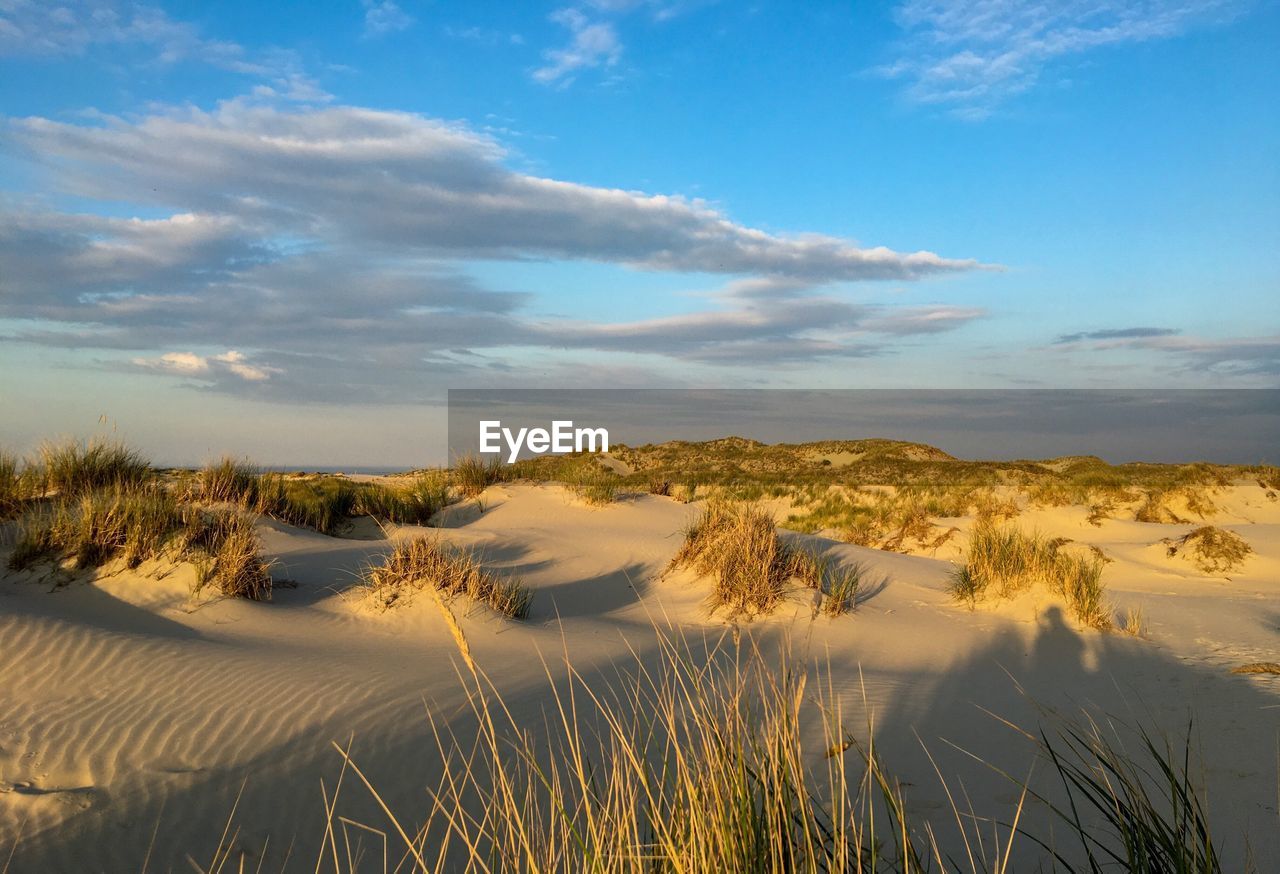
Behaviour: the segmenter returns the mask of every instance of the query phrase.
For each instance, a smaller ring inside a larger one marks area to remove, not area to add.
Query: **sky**
[[[0,0],[0,443],[24,451],[43,437],[116,432],[166,463],[196,463],[225,452],[271,464],[404,466],[436,461],[444,442],[446,390],[463,388],[984,388],[1225,389],[1277,387],[1280,354],[1280,4],[1247,0],[791,2],[708,0],[588,0],[575,4],[365,0],[258,3]]]

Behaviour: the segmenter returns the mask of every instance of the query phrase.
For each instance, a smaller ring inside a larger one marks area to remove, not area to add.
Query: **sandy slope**
[[[389,548],[386,541],[337,539],[263,522],[262,536],[278,578],[297,581],[268,605],[228,601],[191,605],[189,568],[158,579],[131,572],[51,592],[28,574],[8,576],[0,591],[0,857],[22,831],[11,871],[139,870],[154,838],[150,870],[188,870],[183,856],[210,857],[240,788],[238,846],[268,869],[312,870],[324,826],[320,780],[332,784],[341,763],[330,741],[345,742],[392,806],[414,821],[433,773],[427,711],[447,722],[464,704],[454,668],[458,650],[430,599],[388,614],[372,614],[351,591],[361,566]],[[1091,527],[1078,507],[1038,512],[1022,519],[1050,534],[1098,544],[1113,560],[1105,575],[1117,605],[1142,605],[1152,630],[1148,641],[1073,629],[1057,607],[1022,602],[973,613],[953,605],[945,592],[949,558],[900,555],[796,536],[842,561],[864,561],[872,584],[856,616],[816,619],[803,597],[755,629],[764,637],[788,635],[795,648],[829,665],[847,714],[874,718],[881,751],[906,783],[907,800],[946,833],[951,816],[937,777],[918,748],[922,741],[985,814],[1006,815],[1018,795],[1011,785],[948,744],[955,744],[1023,773],[1032,759],[1029,745],[980,709],[1034,725],[1031,699],[1059,708],[1084,703],[1180,732],[1193,711],[1220,836],[1238,866],[1246,828],[1262,870],[1280,863],[1280,814],[1277,810],[1280,679],[1232,676],[1228,668],[1245,661],[1280,661],[1280,515],[1245,489],[1229,500],[1230,523],[1258,552],[1235,579],[1206,579],[1183,562],[1166,558],[1158,540],[1189,528],[1113,521]],[[658,580],[696,506],[644,495],[596,510],[581,505],[558,487],[523,485],[490,489],[482,515],[472,505],[449,510],[442,537],[478,548],[490,561],[524,578],[537,592],[532,619],[516,624],[454,604],[473,652],[531,726],[540,722],[548,674],[560,678],[562,652],[589,678],[652,655],[654,622],[698,634],[725,633],[702,609],[705,586],[682,574]],[[340,809],[350,817],[386,828],[364,793],[348,785]],[[1045,829],[1043,810],[1027,813]]]

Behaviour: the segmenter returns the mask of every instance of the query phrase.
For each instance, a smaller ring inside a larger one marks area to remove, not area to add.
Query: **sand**
[[[259,530],[276,579],[295,582],[268,603],[190,599],[191,569],[122,571],[51,590],[38,573],[7,574],[0,587],[0,863],[16,842],[11,871],[107,871],[188,869],[213,857],[235,804],[234,856],[250,870],[313,870],[326,821],[320,781],[332,787],[342,763],[332,744],[344,745],[392,807],[414,822],[434,775],[428,712],[447,722],[464,706],[454,637],[430,598],[386,613],[373,612],[355,589],[360,568],[392,547],[386,539],[337,539],[264,520]],[[987,815],[1007,816],[1017,801],[1017,788],[955,748],[960,747],[1022,774],[1034,760],[1030,745],[987,712],[1034,727],[1037,704],[1067,709],[1086,705],[1178,735],[1191,717],[1217,833],[1230,871],[1245,862],[1244,834],[1260,871],[1280,865],[1280,676],[1231,674],[1242,663],[1280,661],[1280,509],[1257,488],[1241,485],[1221,494],[1215,523],[1241,534],[1256,552],[1232,578],[1207,578],[1162,544],[1194,527],[1108,520],[1095,528],[1080,507],[1029,511],[1018,523],[1099,547],[1112,559],[1103,575],[1117,608],[1141,607],[1150,630],[1146,639],[1076,628],[1053,600],[1031,596],[971,611],[954,603],[945,590],[961,538],[930,556],[893,554],[804,535],[787,535],[842,562],[863,562],[870,582],[854,615],[818,617],[803,593],[750,630],[828,666],[846,713],[873,720],[881,753],[903,782],[909,806],[945,827],[952,815],[922,744]],[[536,592],[532,617],[517,623],[456,601],[452,609],[476,660],[495,680],[514,712],[540,723],[548,679],[564,677],[564,655],[589,679],[653,655],[655,624],[713,638],[733,628],[705,610],[706,584],[683,572],[661,577],[698,505],[647,495],[589,508],[556,485],[493,486],[480,501],[446,510],[439,536],[478,549],[493,565],[522,577]],[[384,829],[388,826],[365,793],[348,785],[341,798],[344,816]],[[1025,865],[1039,850],[1023,841],[1014,858]],[[428,530],[402,526],[392,539]],[[1048,823],[1043,811],[1031,809],[1027,820]]]

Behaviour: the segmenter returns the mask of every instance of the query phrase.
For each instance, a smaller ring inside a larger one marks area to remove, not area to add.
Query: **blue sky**
[[[410,2],[234,3],[0,0],[0,442],[24,448],[42,436],[115,427],[163,459],[188,463],[225,451],[299,464],[413,464],[437,453],[447,387],[1275,387],[1280,368],[1280,7],[1263,2],[906,2],[898,4],[595,0],[575,4]]]

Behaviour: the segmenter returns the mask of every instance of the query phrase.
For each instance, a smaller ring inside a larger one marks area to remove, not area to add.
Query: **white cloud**
[[[535,70],[533,74],[534,79],[545,84],[566,84],[572,81],[573,74],[582,69],[616,65],[622,55],[622,46],[612,22],[592,21],[582,12],[573,8],[565,8],[552,14],[551,19],[567,28],[571,36],[569,44],[565,47],[544,52],[545,65]]]
[[[366,37],[375,37],[405,30],[415,24],[415,19],[401,8],[395,0],[361,0],[365,10],[364,23],[364,32]]]
[[[987,314],[982,308],[942,305],[902,307],[884,310],[866,321],[864,326],[867,330],[890,335],[911,335],[939,333],[952,330]]]
[[[0,0],[0,57],[75,57],[99,48],[116,54],[127,48],[144,52],[150,62],[162,65],[201,64],[264,80],[264,87],[280,98],[312,102],[331,99],[304,70],[295,52],[279,49],[249,51],[236,42],[207,37],[194,24],[174,19],[158,6],[131,0]]]
[[[228,375],[250,382],[260,382],[269,379],[273,373],[279,373],[280,369],[250,364],[244,354],[234,350],[216,355],[203,356],[190,352],[167,352],[156,358],[134,358],[131,363],[138,368],[198,379],[210,382],[216,382]]]
[[[412,114],[359,108],[287,109],[232,101],[211,112],[189,108],[135,119],[114,118],[93,126],[32,118],[13,123],[13,136],[33,158],[55,166],[60,182],[75,195],[131,202],[142,196],[157,204],[208,215],[235,216],[244,224],[269,224],[276,233],[306,237],[318,243],[375,246],[404,255],[467,258],[563,258],[622,263],[646,269],[787,277],[813,283],[882,279],[907,279],[982,268],[975,261],[946,259],[930,252],[901,253],[882,247],[864,248],[846,239],[816,234],[780,236],[740,225],[701,201],[589,186],[514,172],[503,165],[504,150],[494,141],[467,128]]]
[[[1087,2],[1043,2],[1024,0],[907,0],[896,9],[895,18],[905,34],[899,58],[875,71],[885,77],[906,80],[906,97],[916,103],[943,106],[962,118],[983,118],[1006,100],[1035,86],[1050,64],[1100,48],[1173,37],[1205,23],[1229,19],[1244,7],[1246,0],[1091,0]]]

